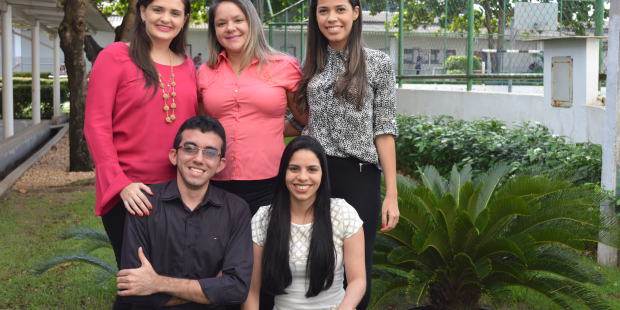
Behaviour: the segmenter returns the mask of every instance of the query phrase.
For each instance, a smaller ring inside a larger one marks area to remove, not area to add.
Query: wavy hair
[[[358,18],[354,21],[344,50],[345,54],[344,66],[346,70],[337,78],[334,89],[334,96],[355,104],[356,108],[360,111],[363,106],[363,100],[367,87],[367,71],[364,51],[363,49],[361,0],[349,0],[352,8],[359,7],[359,13]],[[303,107],[307,109],[307,92],[308,84],[315,75],[323,71],[327,63],[328,55],[328,47],[329,43],[326,37],[320,31],[316,15],[318,0],[311,0],[309,8],[308,19],[307,52],[302,71],[302,79],[295,94],[296,102]]]
[[[313,205],[313,220],[311,238],[306,269],[306,278],[310,281],[305,297],[312,297],[329,288],[333,284],[335,265],[335,255],[330,207],[330,188],[325,151],[317,140],[309,136],[300,136],[289,143],[283,153],[276,179],[276,187],[272,204],[266,239],[264,246],[262,265],[262,287],[268,292],[274,295],[285,294],[285,288],[292,283],[292,275],[289,265],[289,242],[291,231],[291,225],[290,194],[285,183],[285,175],[292,157],[298,150],[307,150],[313,152],[319,160],[322,172],[321,183],[316,193],[316,198]]]

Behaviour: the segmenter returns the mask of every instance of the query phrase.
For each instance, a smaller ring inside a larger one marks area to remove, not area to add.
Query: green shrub
[[[456,120],[446,116],[437,117],[421,116],[398,116],[398,123],[400,134],[396,141],[398,169],[405,174],[417,176],[418,167],[433,165],[443,174],[449,173],[454,164],[461,167],[469,163],[475,171],[485,171],[497,162],[509,162],[512,168],[511,173],[520,173],[541,174],[568,179],[580,183],[600,183],[602,152],[600,146],[590,143],[570,143],[566,137],[552,135],[548,128],[538,124],[527,123],[511,128],[507,127],[503,121],[488,119],[473,121]]]
[[[446,59],[445,66],[446,69],[449,74],[456,74],[454,73],[450,73],[452,71],[457,72],[461,70],[462,74],[467,71],[467,56],[450,56]],[[473,56],[473,66],[474,64],[473,70],[481,70],[481,63],[479,58]]]
[[[16,72],[13,72],[13,77],[26,77],[31,78],[32,76],[32,72],[27,72],[20,71]],[[51,74],[51,72],[40,72],[40,78],[43,79],[48,79]]]
[[[31,78],[14,78],[13,81],[14,114],[14,118],[19,119],[27,119],[32,117],[32,93]],[[50,119],[53,115],[53,79],[41,79],[41,119]],[[61,102],[69,101],[69,92],[68,81],[65,79],[61,79],[60,83],[61,97]],[[0,89],[0,96],[2,92]]]

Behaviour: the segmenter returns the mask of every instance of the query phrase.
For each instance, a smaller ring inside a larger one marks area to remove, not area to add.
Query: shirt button
[[[233,91],[236,93],[239,91],[236,89]]]

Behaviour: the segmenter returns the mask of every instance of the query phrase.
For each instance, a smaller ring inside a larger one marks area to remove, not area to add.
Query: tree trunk
[[[481,4],[485,12],[484,21],[485,27],[487,30],[487,40],[489,49],[495,49],[497,46],[497,50],[492,60],[492,66],[491,71],[494,73],[498,73],[501,68],[500,65],[501,54],[500,50],[503,42],[503,35],[498,35],[497,42],[495,42],[493,35],[492,22],[492,17],[493,17],[491,5],[486,1],[482,1]]]
[[[85,38],[85,45],[84,50],[87,58],[93,65],[99,53],[103,49],[96,41],[91,35],[86,35]]]
[[[85,5],[85,0],[65,0],[64,9],[64,17],[59,27],[58,31],[60,38],[60,45],[65,57],[65,65],[67,70],[70,93],[70,119],[69,123],[70,129],[69,133],[70,147],[70,171],[88,171],[92,170],[92,163],[90,159],[88,148],[83,134],[84,114],[85,110],[86,80],[85,60],[84,55],[84,40],[86,28],[85,14],[86,10]]]
[[[115,30],[115,42],[119,41],[128,42],[131,34],[130,32],[133,27],[136,18],[135,13],[136,9],[135,8],[137,4],[137,0],[129,0],[128,8],[126,13],[121,24]]]
[[[499,23],[497,49],[499,51],[504,50],[505,34],[505,29],[507,12],[504,11],[504,5],[505,7],[504,0],[500,0],[498,5],[499,7],[498,12],[498,17]],[[503,68],[503,57],[506,53],[497,53],[496,58],[493,65],[497,65],[496,66],[494,73],[500,73]]]

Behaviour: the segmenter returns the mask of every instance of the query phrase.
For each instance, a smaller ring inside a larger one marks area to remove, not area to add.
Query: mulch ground
[[[51,188],[63,187],[70,184],[79,183],[81,185],[94,184],[94,172],[69,172],[69,147],[68,134],[65,135],[44,157],[27,170],[17,182],[13,185],[12,189],[23,194],[35,190],[43,190]]]

